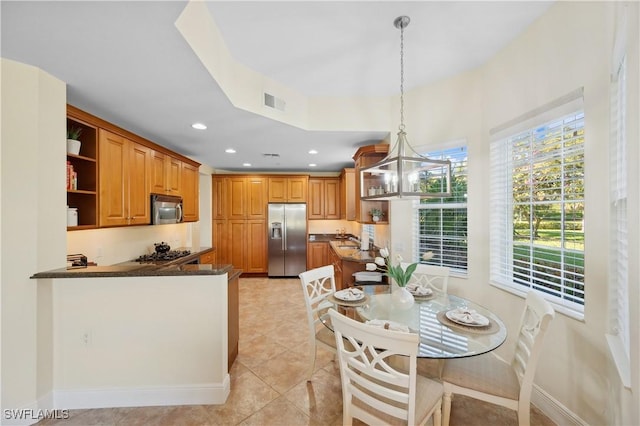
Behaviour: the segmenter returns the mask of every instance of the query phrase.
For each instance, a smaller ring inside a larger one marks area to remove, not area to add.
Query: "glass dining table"
[[[394,305],[388,285],[355,286],[364,292],[365,298],[358,302],[344,302],[332,297],[327,298],[328,303],[324,311],[320,312],[320,317],[325,326],[332,329],[328,312],[329,306],[342,313],[363,322],[375,320],[378,324],[385,321],[406,326],[410,332],[419,334],[420,338],[418,357],[437,359],[459,358],[478,355],[489,352],[497,348],[506,340],[507,330],[500,318],[488,309],[467,299],[453,295],[434,292],[431,297],[417,298],[411,308],[406,310],[399,309]],[[464,309],[481,315],[488,320],[486,325],[470,325],[452,321],[450,313],[459,308]]]

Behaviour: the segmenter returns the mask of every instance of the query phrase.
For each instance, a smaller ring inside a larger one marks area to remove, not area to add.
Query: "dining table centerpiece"
[[[409,310],[414,303],[414,296],[406,288],[406,287],[417,267],[418,263],[411,263],[404,270],[402,267],[403,258],[399,255],[396,256],[396,266],[391,263],[389,250],[386,248],[382,248],[379,255],[374,259],[374,263],[366,263],[366,271],[380,271],[391,279],[390,283],[393,303],[398,308],[402,310]],[[426,261],[433,257],[433,252],[427,251],[422,255],[422,259]],[[398,287],[394,290],[394,285]]]

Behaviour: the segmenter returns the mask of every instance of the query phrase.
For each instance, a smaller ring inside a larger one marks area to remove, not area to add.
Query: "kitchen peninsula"
[[[55,407],[75,409],[84,408],[195,404],[224,404],[230,390],[229,371],[238,351],[238,278],[241,272],[230,265],[219,265],[186,263],[211,250],[211,248],[193,248],[189,257],[160,265],[130,261],[108,266],[91,266],[75,269],[63,268],[35,274],[40,289],[48,296],[41,301],[47,314],[39,324],[39,332],[50,349],[53,372],[51,398]]]

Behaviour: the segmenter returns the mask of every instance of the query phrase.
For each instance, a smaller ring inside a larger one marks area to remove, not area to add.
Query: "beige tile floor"
[[[298,279],[247,278],[240,280],[240,332],[239,355],[231,371],[231,392],[224,405],[175,406],[71,410],[69,420],[43,420],[37,425],[83,425],[284,425],[341,425],[342,406],[339,373],[330,352],[319,349],[317,365],[311,383],[307,383],[305,373],[308,365],[307,326],[303,297]],[[515,412],[459,396],[453,400],[451,426],[517,425],[517,418]],[[549,426],[554,424],[538,410],[533,407],[531,423],[535,426]]]

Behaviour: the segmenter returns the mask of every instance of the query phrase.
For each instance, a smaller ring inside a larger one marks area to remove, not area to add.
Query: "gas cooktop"
[[[142,263],[147,263],[162,262],[171,261],[183,257],[190,255],[192,253],[188,250],[172,250],[164,252],[156,252],[138,257],[135,261]]]

